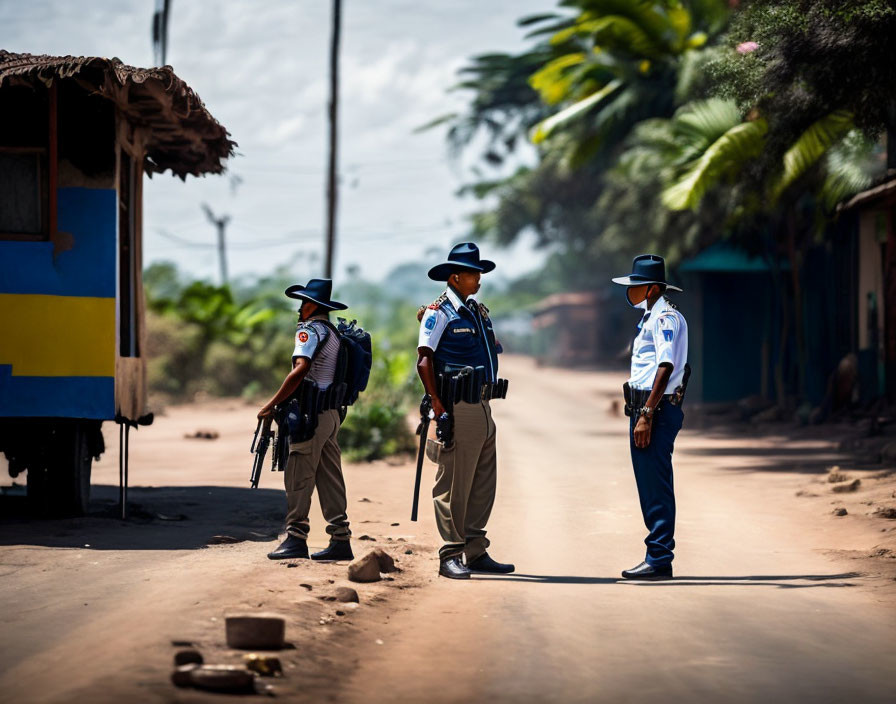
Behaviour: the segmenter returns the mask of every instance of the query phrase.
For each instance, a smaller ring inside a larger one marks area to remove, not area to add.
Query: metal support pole
[[[125,419],[120,424],[120,450],[119,463],[120,485],[120,513],[122,521],[127,519],[127,499],[128,477],[129,432],[130,426]]]

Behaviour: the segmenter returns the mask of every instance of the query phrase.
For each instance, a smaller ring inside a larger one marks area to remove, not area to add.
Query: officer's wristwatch
[[[656,410],[656,407],[651,407],[644,405],[640,410],[640,415],[647,418],[648,420],[652,420],[654,414]]]

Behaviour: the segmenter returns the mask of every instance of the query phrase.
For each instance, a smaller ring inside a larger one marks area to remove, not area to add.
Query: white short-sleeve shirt
[[[327,388],[334,380],[340,344],[338,338],[322,320],[313,319],[299,324],[296,331],[295,346],[292,358],[294,363],[297,357],[305,357],[311,360],[311,366],[306,378],[316,383],[323,389]]]
[[[425,347],[435,351],[448,323],[448,315],[439,308],[427,307],[422,318],[418,339],[418,348]],[[459,310],[464,307],[464,303],[452,288],[448,287],[444,293],[455,309]]]
[[[629,383],[633,389],[644,390],[652,389],[659,364],[668,363],[673,365],[673,371],[665,392],[670,394],[682,383],[688,356],[688,333],[686,320],[682,314],[670,304],[665,297],[661,297],[654,305],[640,325],[639,333],[633,344]]]

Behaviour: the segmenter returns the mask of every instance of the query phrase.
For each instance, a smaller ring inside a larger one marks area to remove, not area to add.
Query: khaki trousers
[[[488,400],[473,404],[462,402],[454,405],[454,448],[441,452],[433,494],[437,526],[444,544],[440,551],[440,558],[444,559],[465,555],[469,563],[482,555],[489,546],[485,528],[494,503],[496,487],[496,431]]]
[[[341,465],[341,454],[337,439],[340,423],[337,409],[321,412],[314,437],[305,442],[289,444],[289,455],[284,474],[288,511],[286,521],[288,534],[307,540],[309,529],[309,514],[313,489],[317,487],[319,501],[324,518],[328,523],[327,532],[334,540],[348,540],[351,535],[346,511],[347,503],[344,480]]]

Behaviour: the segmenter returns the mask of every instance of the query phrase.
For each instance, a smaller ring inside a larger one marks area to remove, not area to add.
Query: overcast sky
[[[239,143],[239,156],[231,160],[229,174],[181,181],[166,174],[147,181],[144,222],[146,263],[169,258],[196,276],[216,280],[218,268],[213,247],[215,234],[199,207],[205,201],[218,213],[229,214],[229,265],[232,275],[260,274],[281,263],[294,262],[297,279],[319,274],[323,249],[327,74],[331,3],[327,0],[173,0],[168,61]],[[343,0],[340,173],[342,177],[336,276],[355,263],[367,277],[378,278],[396,263],[420,258],[429,247],[446,248],[467,238],[465,216],[477,206],[453,195],[464,179],[464,168],[448,159],[441,131],[413,134],[416,127],[464,105],[462,96],[445,92],[468,57],[481,52],[519,49],[523,40],[516,18],[552,8],[551,0]],[[136,66],[153,65],[150,26],[155,0],[0,0],[0,49],[36,53],[113,56]],[[483,248],[498,260],[506,276],[536,266],[541,258],[524,245],[503,253],[484,242]],[[197,244],[191,247],[172,240],[170,235]]]

